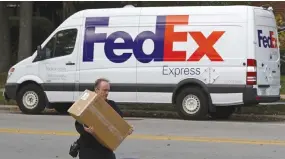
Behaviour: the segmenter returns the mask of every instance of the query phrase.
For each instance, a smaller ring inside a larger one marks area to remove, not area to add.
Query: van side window
[[[53,57],[58,57],[68,55],[72,53],[74,49],[77,35],[77,29],[67,29],[69,30],[64,30],[57,33],[55,48],[54,52]]]
[[[46,43],[45,50],[46,52],[50,52],[50,58],[52,58],[64,56],[68,55],[72,53],[74,49],[77,35],[77,29],[66,29],[68,30],[64,30],[60,31],[53,36],[47,44]]]

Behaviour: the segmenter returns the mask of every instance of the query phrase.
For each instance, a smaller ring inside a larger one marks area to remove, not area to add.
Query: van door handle
[[[67,65],[75,65],[75,63],[69,62],[67,63],[65,64]]]

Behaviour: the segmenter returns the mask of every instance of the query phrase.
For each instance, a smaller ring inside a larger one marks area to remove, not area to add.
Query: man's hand
[[[130,130],[128,134],[129,135],[131,135],[133,133],[134,129],[133,125],[132,125]]]
[[[92,126],[90,127],[86,127],[84,124],[83,126],[85,131],[91,134],[92,135],[94,135],[94,130]]]
[[[88,127],[87,128],[84,124],[83,126],[85,131],[89,133],[94,136],[95,136],[94,130],[92,126]],[[132,125],[130,130],[129,131],[128,135],[131,135],[132,134],[134,130],[134,126]]]

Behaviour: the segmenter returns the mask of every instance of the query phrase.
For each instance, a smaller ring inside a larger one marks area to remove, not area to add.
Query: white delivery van
[[[109,79],[111,83],[110,98],[119,103],[132,104],[138,103],[167,104],[174,104],[183,119],[202,119],[209,114],[215,118],[225,118],[232,114],[235,106],[248,106],[260,103],[274,102],[280,100],[280,57],[278,43],[278,34],[274,16],[272,9],[248,6],[196,6],[194,7],[155,7],[137,8],[133,7],[106,9],[90,9],[77,12],[64,21],[38,48],[32,56],[18,63],[10,69],[4,94],[7,99],[15,99],[23,113],[40,113],[46,106],[53,107],[60,112],[67,110],[68,106],[77,99],[85,89],[93,90],[95,80],[102,77]]]

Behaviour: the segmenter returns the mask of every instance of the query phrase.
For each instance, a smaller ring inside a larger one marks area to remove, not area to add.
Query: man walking
[[[84,125],[80,124],[77,120],[75,123],[76,131],[80,134],[80,138],[78,140],[78,144],[80,145],[79,152],[79,159],[116,159],[116,157],[113,151],[107,148],[96,140],[96,138],[92,135],[93,133],[93,128],[91,127],[89,128]],[[122,117],[124,115],[114,101],[110,100],[107,99],[109,91],[110,91],[110,85],[108,80],[103,78],[101,78],[95,81],[95,91],[98,95],[102,96],[111,107]]]

